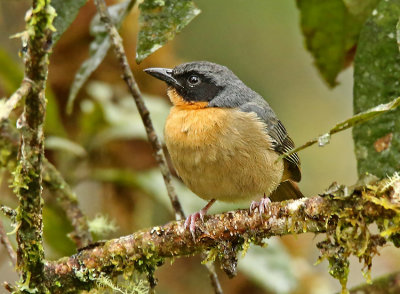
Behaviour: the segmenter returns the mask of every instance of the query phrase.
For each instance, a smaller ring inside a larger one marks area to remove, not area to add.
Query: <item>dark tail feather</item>
[[[304,196],[299,189],[298,185],[294,182],[290,180],[281,183],[278,187],[269,197],[272,201],[282,201],[292,199],[296,199],[303,198]]]

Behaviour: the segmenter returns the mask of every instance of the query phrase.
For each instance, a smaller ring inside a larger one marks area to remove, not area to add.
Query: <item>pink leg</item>
[[[250,206],[250,214],[252,214],[256,208],[258,210],[261,216],[264,213],[269,210],[269,205],[271,202],[271,201],[264,193],[264,197],[258,202],[254,201],[253,200]]]
[[[195,241],[195,234],[196,224],[196,220],[200,218],[203,222],[204,221],[204,217],[206,214],[209,208],[213,205],[216,200],[214,199],[213,199],[209,201],[206,206],[201,209],[200,211],[190,215],[187,217],[184,225],[186,230],[189,227],[191,233],[194,241]]]

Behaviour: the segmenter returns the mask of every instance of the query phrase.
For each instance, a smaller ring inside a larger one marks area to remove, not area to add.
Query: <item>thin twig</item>
[[[151,120],[149,112],[143,100],[142,95],[131,70],[128,62],[122,42],[122,40],[116,28],[113,24],[108,10],[104,0],[95,0],[98,12],[106,26],[112,42],[114,50],[123,72],[123,77],[134,99],[144,124],[147,135],[153,149],[156,160],[161,171],[167,189],[168,195],[175,213],[175,220],[183,220],[185,217],[183,210],[171,181],[172,177],[163,151],[161,143],[156,133]],[[222,294],[222,289],[214,269],[214,265],[210,263],[207,267],[213,288],[216,294]]]
[[[108,10],[104,0],[95,0],[98,12],[102,20],[106,26],[112,42],[116,56],[123,72],[123,78],[127,85],[133,97],[144,124],[149,141],[152,145],[155,157],[163,176],[167,191],[175,213],[175,219],[179,220],[184,219],[184,213],[171,181],[171,175],[162,147],[161,143],[156,133],[151,120],[149,111],[144,103],[141,92],[135,80],[131,70],[123,47],[122,40],[116,28],[113,24]]]
[[[360,188],[347,197],[340,197],[334,194],[281,202],[270,203],[268,215],[261,217],[258,213],[250,214],[248,210],[240,210],[228,212],[222,214],[206,216],[205,222],[198,221],[196,225],[196,241],[193,240],[191,233],[185,230],[183,221],[175,221],[165,225],[155,227],[137,232],[131,235],[95,244],[68,258],[64,258],[57,261],[48,261],[45,266],[46,278],[45,285],[54,285],[54,281],[59,281],[63,286],[62,290],[52,286],[52,293],[60,293],[67,290],[77,290],[87,288],[104,271],[111,276],[117,275],[133,264],[138,264],[154,266],[165,258],[171,258],[189,256],[211,249],[211,255],[225,259],[228,253],[234,263],[239,250],[248,246],[248,242],[260,242],[266,237],[308,233],[326,233],[333,237],[341,230],[348,232],[352,225],[355,232],[360,233],[360,229],[366,227],[373,222],[382,223],[385,219],[392,220],[400,210],[398,199],[400,191],[400,180],[393,183],[394,188],[382,189],[388,182],[384,182]],[[391,236],[381,237],[385,233],[395,228],[382,228],[381,234],[373,235],[368,234],[365,240],[358,238],[355,249],[366,241],[368,246],[363,249],[369,248],[375,253],[378,246],[382,246],[389,240]],[[344,243],[357,241],[341,239]],[[349,238],[355,237],[349,233]],[[347,251],[347,246],[342,249]]]
[[[223,291],[219,281],[218,276],[215,270],[215,264],[213,263],[206,263],[205,265],[208,271],[209,277],[211,281],[212,286],[215,294],[223,294]],[[206,257],[206,255],[202,255],[202,258]]]
[[[8,254],[13,265],[14,266],[15,266],[17,261],[17,257],[15,252],[10,242],[6,232],[3,225],[2,221],[0,219],[0,241],[5,247]]]
[[[28,93],[30,90],[32,86],[32,84],[28,79],[24,79],[21,84],[20,88],[11,95],[0,109],[0,122],[8,118],[10,114],[14,109],[17,105],[19,101],[23,99]]]
[[[400,106],[400,97],[399,97],[385,104],[381,104],[377,106],[363,112],[359,113],[348,119],[344,121],[339,123],[332,128],[326,133],[315,138],[281,155],[278,160],[285,158],[304,149],[317,143],[321,146],[324,146],[329,143],[331,136],[335,134],[355,126],[361,124],[374,118],[382,114],[395,109]]]

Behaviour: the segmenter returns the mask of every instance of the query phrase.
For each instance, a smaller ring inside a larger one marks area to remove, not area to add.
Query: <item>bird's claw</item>
[[[184,225],[184,227],[186,230],[189,226],[189,229],[192,235],[193,239],[193,241],[195,241],[195,237],[196,223],[197,219],[199,219],[200,218],[203,222],[205,213],[202,213],[202,211],[200,211],[190,215],[186,218]]]
[[[250,215],[251,213],[251,216],[256,209],[260,212],[259,213],[261,217],[265,212],[269,211],[269,205],[271,202],[271,200],[267,197],[263,197],[259,202],[253,201],[252,202],[250,206]]]
[[[195,236],[196,224],[196,220],[200,218],[203,223],[204,221],[204,217],[206,214],[208,210],[213,204],[216,200],[215,199],[211,199],[207,204],[207,205],[200,210],[200,211],[190,215],[186,218],[184,225],[185,231],[189,226],[189,229],[192,235],[194,243],[195,241],[196,243]]]

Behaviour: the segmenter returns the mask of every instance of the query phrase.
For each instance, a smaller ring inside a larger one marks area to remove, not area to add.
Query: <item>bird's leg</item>
[[[196,224],[195,224],[197,219],[199,218],[203,221],[204,221],[204,217],[211,206],[215,203],[216,199],[212,199],[207,203],[205,207],[203,207],[200,211],[190,215],[187,217],[184,226],[186,230],[188,226],[192,235],[194,242],[195,240],[195,234]]]
[[[265,211],[269,210],[269,205],[271,202],[271,200],[267,197],[266,196],[264,192],[264,195],[262,199],[258,202],[254,201],[253,200],[250,206],[250,214],[252,214],[255,209],[259,209],[258,210],[261,216]]]

